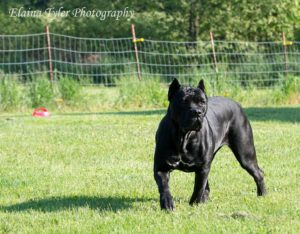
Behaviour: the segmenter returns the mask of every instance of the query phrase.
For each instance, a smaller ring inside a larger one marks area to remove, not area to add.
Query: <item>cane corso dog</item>
[[[239,104],[229,99],[221,97],[207,97],[203,80],[201,80],[196,88],[185,86],[181,86],[178,80],[174,79],[169,88],[168,94],[169,106],[166,114],[160,122],[156,135],[156,144],[154,160],[154,177],[156,181],[160,195],[160,205],[162,209],[174,210],[175,206],[171,195],[169,186],[170,172],[176,169],[186,172],[195,172],[195,178],[194,190],[190,200],[190,205],[206,202],[208,199],[210,190],[208,180],[208,176],[214,156],[223,145],[228,145],[242,167],[254,178],[257,188],[257,195],[261,196],[266,194],[263,173],[259,167],[257,162],[252,130],[249,122],[243,110]]]

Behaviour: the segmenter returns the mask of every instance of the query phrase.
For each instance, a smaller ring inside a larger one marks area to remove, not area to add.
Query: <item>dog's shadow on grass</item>
[[[95,210],[104,211],[109,211],[116,212],[120,210],[123,210],[132,208],[134,203],[139,202],[144,202],[151,201],[154,199],[146,198],[139,198],[117,197],[100,197],[78,196],[74,196],[72,197],[53,197],[42,199],[35,199],[20,203],[12,205],[6,206],[0,206],[0,211],[9,212],[19,212],[32,211],[51,212],[55,212],[63,210],[69,210],[87,207],[87,208]]]

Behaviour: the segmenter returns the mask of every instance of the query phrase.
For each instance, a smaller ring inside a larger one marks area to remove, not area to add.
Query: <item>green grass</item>
[[[154,143],[154,135],[159,121],[165,110],[126,112],[54,114],[48,119],[37,119],[27,115],[1,114],[0,122],[0,233],[297,233],[300,229],[300,160],[299,156],[300,146],[300,107],[287,108],[248,108],[247,111],[252,123],[259,163],[265,172],[265,178],[268,191],[268,196],[261,198],[256,197],[255,182],[238,164],[229,150],[225,148],[220,151],[216,157],[209,177],[211,190],[210,200],[207,204],[191,207],[187,205],[193,189],[193,175],[177,171],[171,174],[171,189],[176,205],[176,211],[172,213],[160,211],[157,188],[152,174]]]
[[[26,84],[18,82],[18,78],[2,76],[0,75],[0,112],[27,112],[33,108],[40,107],[46,107],[57,112],[84,111],[102,111],[115,110],[138,109],[147,109],[166,108],[168,104],[167,98],[168,88],[167,84],[154,77],[148,77],[140,81],[133,77],[124,77],[118,81],[116,87],[92,86],[81,86],[87,79],[79,80],[75,80],[69,77],[62,77],[51,84],[46,75],[37,77],[31,82]],[[229,97],[243,104],[243,106],[266,106],[289,105],[300,105],[300,80],[298,76],[288,76],[286,77],[281,77],[278,85],[264,89],[259,89],[253,85],[245,87],[241,86],[236,83],[227,82],[225,78],[219,79],[217,83],[215,79],[206,79],[205,84],[208,96],[224,96]],[[200,78],[196,78],[189,83],[197,85]],[[182,83],[186,82],[182,79]]]

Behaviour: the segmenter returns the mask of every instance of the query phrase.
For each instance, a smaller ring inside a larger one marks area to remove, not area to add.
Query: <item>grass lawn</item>
[[[268,196],[261,198],[256,197],[256,187],[253,180],[238,164],[231,152],[226,148],[222,149],[215,158],[210,175],[211,198],[207,204],[191,207],[187,205],[193,189],[194,175],[177,171],[171,173],[171,189],[176,205],[176,212],[170,213],[161,211],[159,207],[158,191],[152,173],[155,131],[164,111],[127,112],[54,114],[49,119],[36,119],[28,115],[0,115],[0,233],[299,233],[300,225],[300,107],[287,108],[248,108],[247,112],[253,127],[259,164],[265,172],[265,179],[268,191]]]

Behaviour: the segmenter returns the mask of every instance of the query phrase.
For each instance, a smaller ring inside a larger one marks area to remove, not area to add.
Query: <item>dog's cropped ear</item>
[[[171,100],[179,89],[180,89],[180,85],[179,81],[175,78],[174,79],[170,85],[169,87],[168,96],[168,100],[171,101]]]
[[[205,87],[203,79],[201,79],[198,84],[198,88],[202,90],[204,93],[205,91]]]

